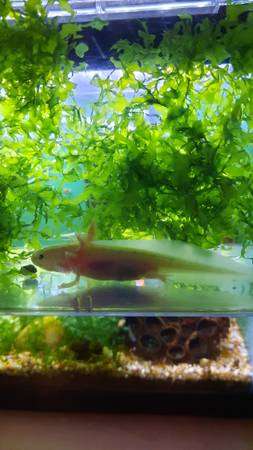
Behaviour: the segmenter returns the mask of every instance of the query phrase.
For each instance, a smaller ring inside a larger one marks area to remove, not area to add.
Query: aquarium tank
[[[252,398],[253,348],[253,4],[249,2],[145,0],[82,1],[2,0],[0,4],[0,348],[0,407],[45,408],[136,408],[164,410],[245,414]]]

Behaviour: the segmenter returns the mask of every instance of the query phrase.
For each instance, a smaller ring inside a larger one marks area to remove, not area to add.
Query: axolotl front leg
[[[94,235],[94,228],[92,225],[89,230],[88,234],[84,239],[83,236],[80,234],[76,234],[76,237],[79,243],[79,250],[80,250],[84,247],[86,243],[91,241]],[[78,284],[80,280],[80,274],[77,273],[75,277],[72,281],[60,284],[58,287],[61,289],[62,288],[69,288],[74,286]],[[76,256],[76,252],[67,252],[70,258],[74,256],[75,257]]]
[[[69,282],[63,283],[62,283],[57,287],[61,289],[64,288],[69,288],[74,286],[78,284],[80,280],[80,276],[78,273],[75,278],[73,278],[75,279]]]

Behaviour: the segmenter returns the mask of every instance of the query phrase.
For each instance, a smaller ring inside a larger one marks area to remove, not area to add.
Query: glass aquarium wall
[[[48,409],[58,409],[121,410],[141,410],[148,412],[161,411],[238,416],[251,415],[252,369],[252,319],[211,318],[207,316],[199,318],[187,317],[176,318],[156,316],[148,316],[119,318],[115,317],[59,317],[53,316],[35,317],[5,316],[0,319],[1,332],[0,349],[0,379],[1,407]]]
[[[41,402],[46,391],[57,402],[64,392],[99,395],[111,392],[141,394],[232,394],[252,395],[252,354],[253,278],[252,255],[253,146],[252,131],[253,96],[252,73],[253,61],[252,4],[235,2],[226,7],[220,2],[66,2],[28,1],[0,5],[0,271],[0,393],[10,392],[23,403],[27,394]]]
[[[53,18],[57,17],[58,21],[62,23],[69,21],[73,9],[75,16],[75,22],[87,22],[94,19],[99,18],[103,20],[136,19],[144,19],[152,17],[163,17],[174,16],[181,13],[200,14],[216,14],[222,6],[226,5],[225,0],[218,0],[214,1],[208,0],[177,1],[165,0],[153,1],[155,0],[100,0],[80,1],[69,0],[68,4],[59,2],[50,2],[48,5],[46,1],[41,2],[47,10],[48,17]],[[24,0],[17,0],[12,2],[15,9],[19,10],[24,8]],[[234,4],[243,4],[246,2],[241,0],[236,0]]]

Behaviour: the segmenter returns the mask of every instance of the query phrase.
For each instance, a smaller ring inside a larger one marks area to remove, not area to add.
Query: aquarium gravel
[[[231,323],[228,336],[222,340],[220,347],[220,354],[216,360],[202,358],[198,364],[188,364],[184,363],[175,365],[170,365],[162,363],[155,363],[152,361],[145,361],[138,358],[132,354],[125,354],[121,353],[119,359],[124,376],[137,376],[143,378],[154,379],[158,380],[160,379],[174,382],[179,381],[201,381],[205,380],[214,381],[222,381],[249,382],[251,378],[251,367],[248,361],[248,355],[246,347],[236,320],[231,319]]]

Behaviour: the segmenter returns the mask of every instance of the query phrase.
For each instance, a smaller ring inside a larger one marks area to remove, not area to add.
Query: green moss
[[[66,337],[66,343],[71,342],[79,342],[83,340],[87,340],[92,343],[99,344],[103,348],[108,347],[114,351],[122,345],[124,341],[124,330],[120,329],[118,325],[120,319],[113,317],[65,317],[60,319],[64,328]]]
[[[46,353],[50,352],[54,352],[62,345],[64,336],[64,330],[59,320],[55,317],[41,317],[43,318],[34,319],[23,328],[19,333],[14,343],[14,346],[17,351],[29,351],[32,353],[42,352]]]
[[[21,326],[19,319],[20,318],[14,317],[0,317],[0,355],[4,355],[11,352],[13,345],[18,334],[20,332]]]
[[[54,361],[59,361],[67,359],[92,359],[93,357],[108,360],[112,359],[120,349],[124,346],[125,334],[125,330],[118,327],[118,318],[92,317],[83,317],[75,318],[69,317],[59,318],[50,316],[37,318],[25,316],[23,317],[4,317],[0,318],[0,354],[4,355],[10,353],[19,353],[28,352],[35,355],[40,355],[45,363],[50,364]]]

